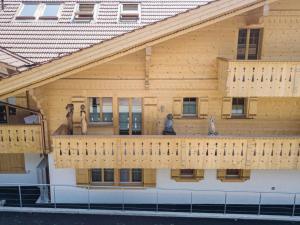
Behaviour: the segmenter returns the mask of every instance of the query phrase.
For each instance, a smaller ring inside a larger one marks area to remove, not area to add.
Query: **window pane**
[[[102,107],[103,121],[106,122],[112,122],[113,113],[112,108],[112,98],[106,97],[104,98],[102,98],[102,103],[103,109]]]
[[[102,169],[92,169],[92,182],[102,182]]]
[[[138,4],[123,4],[123,11],[138,11]]]
[[[130,182],[130,173],[129,175],[130,170],[128,169],[120,169],[120,182]]]
[[[0,123],[7,123],[7,117],[6,106],[5,105],[1,105],[1,102],[0,104]]]
[[[35,16],[35,13],[37,9],[37,4],[24,4],[23,8],[19,16]]]
[[[119,101],[119,126],[120,134],[129,134],[129,99],[125,98],[120,98]]]
[[[238,40],[237,55],[237,59],[245,59],[246,57],[246,52],[247,36],[247,29],[240,29],[239,32]]]
[[[140,98],[133,98],[132,101],[132,134],[136,135],[140,135],[141,134],[142,126],[142,99]]]
[[[250,31],[249,46],[248,55],[248,59],[253,60],[259,59],[258,58],[258,53],[259,43],[260,29],[251,29]]]
[[[186,115],[196,115],[196,98],[184,98],[183,103],[183,114]]]
[[[58,12],[60,5],[52,4],[46,4],[45,10],[44,11],[43,16],[54,16],[54,17],[58,15]]]
[[[192,169],[181,169],[180,171],[180,175],[184,177],[193,177],[194,175],[194,170]]]
[[[142,169],[132,169],[132,182],[142,182]]]
[[[100,120],[100,103],[99,98],[94,97],[90,97],[92,98],[89,98],[90,111],[89,114],[90,122],[99,122]]]
[[[226,176],[229,177],[240,177],[241,173],[241,170],[237,169],[227,169],[226,172]]]
[[[244,98],[233,98],[232,103],[232,115],[239,116],[244,115],[245,113],[245,102]]]
[[[114,182],[114,169],[104,169],[104,182]]]

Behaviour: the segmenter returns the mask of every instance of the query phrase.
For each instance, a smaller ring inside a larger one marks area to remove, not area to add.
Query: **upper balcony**
[[[233,97],[300,97],[300,62],[284,61],[275,61],[253,60],[230,60],[222,58],[218,58],[218,67],[219,89],[224,96]]]
[[[130,135],[65,135],[64,129],[60,129],[52,137],[55,160],[56,167],[61,168],[164,168],[181,169],[185,168],[194,169],[300,169],[300,138],[297,136],[247,136],[232,136],[176,135],[165,136],[161,135],[138,135],[134,136]]]

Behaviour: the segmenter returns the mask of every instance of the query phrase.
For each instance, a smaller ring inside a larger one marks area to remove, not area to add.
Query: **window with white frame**
[[[48,4],[48,3],[44,5],[42,14],[41,15],[39,18],[39,19],[46,20],[53,20],[58,19],[59,10],[60,8],[60,4]]]
[[[41,4],[35,3],[25,3],[23,4],[22,4],[18,14],[16,17],[16,20],[37,20],[35,19],[44,20],[57,20],[59,16],[60,4],[56,3],[39,3]]]
[[[140,19],[140,4],[136,3],[121,3],[119,7],[119,20],[122,21],[139,21]]]
[[[35,3],[26,3],[21,5],[21,8],[16,18],[16,19],[21,20],[23,19],[28,20],[32,20],[36,19],[36,18],[38,11],[38,7],[39,5]]]
[[[94,19],[95,4],[89,3],[79,3],[76,11],[75,14],[74,20],[76,21],[83,22],[89,22]]]

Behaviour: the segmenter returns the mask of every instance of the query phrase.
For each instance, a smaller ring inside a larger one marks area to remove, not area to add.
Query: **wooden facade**
[[[47,122],[47,131],[57,168],[75,168],[80,169],[103,168],[138,168],[155,169],[159,168],[188,169],[300,169],[300,42],[299,35],[300,3],[295,0],[289,0],[286,4],[282,1],[270,2],[268,15],[263,13],[263,4],[222,19],[203,24],[185,31],[145,43],[132,39],[134,47],[124,50],[118,44],[118,54],[112,56],[105,46],[101,49],[96,46],[87,50],[94,61],[90,62],[78,53],[44,66],[46,70],[36,69],[26,72],[34,80],[34,73],[41,73],[38,81],[26,86],[23,76],[24,85],[18,84],[17,78],[12,78],[11,83],[17,89],[10,92],[9,82],[4,81],[5,91],[0,95],[3,97],[30,89],[30,102],[43,113]],[[57,129],[66,124],[66,104],[74,104],[74,120],[79,126],[80,116],[80,105],[85,104],[89,118],[89,97],[112,98],[112,107],[113,121],[109,123],[89,124],[87,135],[67,135]],[[0,125],[0,152],[4,152],[15,144],[15,152],[20,152],[23,146],[28,145],[28,140],[35,140],[30,148],[34,152],[39,152],[40,140],[39,126],[24,126],[13,128]],[[119,103],[121,98],[140,98],[142,102],[142,136],[119,136]],[[264,30],[261,38],[260,60],[236,60],[238,36],[241,28],[258,28]],[[232,111],[233,98],[245,98],[245,116],[241,118],[233,118]],[[197,106],[196,116],[185,116],[183,112],[183,98],[195,98]],[[166,116],[171,113],[174,117],[174,126],[177,136],[162,136]],[[208,130],[208,120],[214,116],[218,135],[211,137],[207,136]],[[75,66],[74,61],[82,58],[86,65]],[[99,53],[102,58],[96,58],[95,53]],[[140,37],[146,42],[146,35]],[[54,71],[49,72],[53,65]],[[71,61],[74,65],[67,65]],[[47,77],[47,70],[51,76]]]

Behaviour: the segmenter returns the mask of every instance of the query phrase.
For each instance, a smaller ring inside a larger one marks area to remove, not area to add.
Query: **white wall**
[[[25,173],[17,174],[11,174],[13,173],[8,174],[0,173],[0,184],[7,184],[11,183],[11,184],[15,183],[20,184],[35,184],[38,182],[37,179],[37,172],[36,168],[42,159],[42,157],[40,157],[40,154],[25,154]]]
[[[205,179],[198,182],[177,182],[171,179],[169,169],[161,169],[157,170],[157,188],[142,188],[125,190],[117,189],[101,188],[91,187],[89,195],[87,188],[80,188],[76,187],[75,169],[55,169],[52,154],[49,157],[50,176],[51,184],[61,185],[63,186],[56,186],[55,191],[56,202],[73,203],[86,203],[89,198],[91,203],[122,203],[123,200],[128,203],[155,203],[157,198],[159,203],[172,204],[189,204],[192,198],[193,204],[223,204],[225,196],[224,191],[230,191],[227,194],[227,203],[236,204],[257,204],[259,200],[259,192],[269,192],[262,194],[261,202],[267,204],[292,204],[294,200],[294,194],[284,194],[278,192],[287,192],[294,193],[300,191],[300,171],[292,170],[252,170],[251,175],[251,179],[245,182],[222,182],[216,179],[216,170],[205,170]],[[297,203],[300,203],[300,194],[299,192]],[[276,190],[271,190],[273,186]]]

